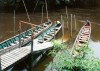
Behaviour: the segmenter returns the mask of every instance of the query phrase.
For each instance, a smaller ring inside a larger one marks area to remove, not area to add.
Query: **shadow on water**
[[[59,11],[51,12],[50,11],[49,16],[52,21],[56,20],[60,20],[60,15],[63,14],[65,23],[64,30],[65,30],[64,41],[71,41],[69,40],[73,41],[73,43],[80,29],[83,25],[83,22],[87,20],[87,19],[91,21],[92,23],[92,29],[91,40],[93,40],[89,42],[93,44],[89,44],[92,45],[97,45],[98,43],[99,40],[100,42],[100,23],[99,25],[100,21],[99,19],[100,15],[100,9],[83,9],[76,8],[72,9],[68,9],[69,13],[68,11],[69,15],[69,23],[70,21],[70,15],[71,13],[76,15],[77,21],[77,29],[76,31],[74,30],[73,31],[73,35],[74,36],[70,37],[70,26],[69,24],[69,29],[67,29],[67,25],[66,22],[67,24],[66,17],[64,16],[65,14],[65,10],[63,9]],[[10,37],[14,36],[13,25],[14,27],[13,22],[13,14],[5,13],[1,13],[0,16],[0,41],[2,41]],[[47,58],[45,58],[41,61],[40,61],[38,65],[33,68],[33,71],[44,71],[47,64],[49,64],[50,60],[51,62],[52,60],[53,59],[48,56],[45,57]],[[40,24],[41,20],[40,22],[41,18],[41,13],[35,13],[37,14],[32,15],[34,14],[30,14],[31,22],[35,24]],[[24,14],[16,14],[16,34],[18,34],[17,29],[18,31],[18,23],[21,19],[22,20],[28,21],[26,14],[22,13]],[[26,66],[25,62],[22,62],[18,64],[13,68],[13,71],[26,71],[27,66]],[[57,34],[56,38],[61,41],[62,39],[62,32],[60,31],[61,32]],[[26,30],[28,29],[26,28],[30,28],[29,26],[23,25],[23,31]],[[44,23],[46,20],[46,12],[44,15]],[[29,59],[24,60],[27,62],[28,60]],[[99,48],[100,45],[96,46]],[[74,29],[74,28],[75,27],[73,25],[73,28]],[[70,43],[73,44],[72,42]],[[73,23],[73,24],[74,25],[74,22]],[[98,52],[97,54],[99,54]]]

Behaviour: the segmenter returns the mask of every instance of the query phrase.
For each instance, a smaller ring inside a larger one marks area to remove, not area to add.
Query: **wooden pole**
[[[74,14],[74,18],[75,26],[75,30],[77,30],[76,21],[76,16]]]
[[[62,28],[63,26],[62,32],[63,30],[63,37],[62,35],[63,41],[61,42],[64,42],[64,19],[63,21],[63,25]]]
[[[21,46],[21,22],[19,22],[19,49]]]
[[[67,29],[69,29],[69,23],[67,19]]]
[[[15,19],[15,9],[14,12],[14,36],[15,34],[15,23],[16,25],[15,21],[16,17]]]
[[[61,14],[61,18],[62,28],[62,42],[63,44],[64,32],[64,23],[63,16]]]
[[[68,23],[69,25],[68,18],[68,10],[66,5],[66,12],[67,24],[67,29],[68,27]]]
[[[55,40],[55,35],[56,31],[54,27],[54,38]],[[54,23],[56,27],[56,20]]]
[[[72,36],[72,19],[73,15],[71,13],[71,38]]]
[[[43,12],[44,4],[42,7],[42,13],[41,24],[43,23]],[[44,32],[42,35],[42,40],[44,43]],[[43,31],[44,29],[44,23],[43,25]]]
[[[47,17],[48,22],[49,21],[49,17],[48,12],[47,0],[45,0],[46,7]]]
[[[33,53],[33,43],[34,39],[33,41],[34,38],[32,33],[31,40],[31,53]]]
[[[34,32],[32,32],[31,41],[31,56],[30,57],[32,58],[30,58],[29,71],[34,71],[32,70],[33,64],[33,51],[34,39]]]

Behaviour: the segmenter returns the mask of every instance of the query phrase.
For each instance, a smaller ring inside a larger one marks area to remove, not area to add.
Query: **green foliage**
[[[92,52],[90,48],[89,47],[83,47],[85,48],[80,48],[80,51],[84,51],[83,52],[79,54],[81,55],[82,53],[82,56],[77,57],[73,57],[72,52],[71,54],[71,49],[68,49],[58,52],[56,56],[54,57],[53,62],[52,61],[48,67],[47,67],[45,71],[100,71],[100,59],[96,58],[92,55]]]
[[[57,40],[53,40],[52,42],[53,44],[53,48],[54,46],[53,50],[57,50],[58,51],[67,47],[67,45],[63,43],[61,43],[61,42]]]
[[[63,43],[63,45],[60,41],[54,40],[52,41],[53,47],[53,49],[49,52],[49,56],[50,55],[54,57],[58,51],[60,51],[66,48],[67,46],[67,45]]]

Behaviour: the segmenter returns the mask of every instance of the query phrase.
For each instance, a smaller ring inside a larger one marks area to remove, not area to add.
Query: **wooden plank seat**
[[[89,39],[87,38],[80,38],[79,40],[85,41]]]
[[[55,34],[55,32],[50,32],[50,34]]]
[[[28,34],[28,36],[31,36],[33,34]]]
[[[89,33],[83,33],[80,35],[89,35]]]
[[[85,40],[81,40],[80,38],[79,43],[84,44],[82,43],[87,43],[89,41]]]
[[[81,35],[89,35],[89,33],[87,32],[83,33],[82,31]]]
[[[44,41],[48,40],[48,38],[46,37],[44,37]]]
[[[47,27],[49,25],[44,24],[43,28],[44,27]]]
[[[38,39],[39,44],[40,43],[43,43],[43,39]]]
[[[50,36],[54,36],[53,32],[52,34],[50,33],[49,33],[47,34]]]
[[[88,38],[89,36],[88,35],[82,36],[84,35],[80,36],[80,38]]]
[[[79,39],[79,42],[86,43],[89,41],[86,39]]]
[[[46,38],[50,38],[52,36],[45,35],[44,37]]]
[[[38,33],[40,31],[36,30],[34,32]]]
[[[78,49],[86,46],[87,45],[83,43],[79,43],[76,45],[76,49],[77,47]]]
[[[44,29],[39,29],[37,30],[38,32],[43,30]]]
[[[90,28],[87,28],[83,27],[83,30],[90,30]]]
[[[56,31],[60,28],[56,28],[54,30]]]
[[[89,32],[91,30],[87,29],[85,29],[81,32]]]
[[[90,28],[90,26],[84,26],[84,28]]]

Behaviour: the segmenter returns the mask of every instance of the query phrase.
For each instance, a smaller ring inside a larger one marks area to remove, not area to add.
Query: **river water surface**
[[[59,20],[60,20],[61,13],[63,16],[63,18],[65,22],[64,30],[65,34],[63,39],[65,40],[63,41],[70,41],[70,39],[71,39],[75,40],[73,39],[77,37],[76,36],[78,33],[80,29],[83,25],[84,21],[89,20],[92,22],[92,31],[91,36],[90,45],[95,45],[93,46],[97,45],[97,43],[99,43],[100,39],[100,11],[99,7],[97,10],[97,8],[89,9],[82,9],[76,8],[72,9],[68,9],[69,19],[69,25],[67,29],[67,20],[65,16],[65,9],[63,9],[55,11],[49,12],[49,17],[53,22]],[[27,21],[28,21],[26,13],[17,13],[16,16],[16,23],[15,28],[16,26],[15,30],[16,30],[14,35],[14,27],[13,18],[14,18],[12,13],[0,13],[0,42],[2,42],[2,41],[7,39],[17,34],[18,34],[18,30],[19,22],[20,20]],[[49,61],[52,61],[52,58],[48,57],[46,59],[41,62],[34,68],[32,69],[35,71],[44,71],[46,66],[47,63],[48,65]],[[72,14],[76,15],[77,25],[77,30],[74,30],[75,29],[74,26],[74,20],[73,22],[73,33],[72,35],[74,36],[70,37],[70,14]],[[31,19],[31,22],[34,24],[40,24],[41,20],[41,14],[42,13],[38,12],[34,14],[30,13],[32,14],[29,14]],[[62,32],[59,32],[57,36],[57,39],[60,40],[62,39]],[[28,29],[29,28],[31,27],[27,25],[23,25],[22,28],[23,31]],[[21,69],[20,67],[16,69],[18,70],[17,71],[23,70],[24,67],[25,69],[25,67],[22,63]],[[47,21],[46,17],[46,13],[44,13],[44,22]],[[100,45],[98,44],[98,46],[95,47],[98,49],[100,49]],[[98,53],[95,54],[99,54],[97,56],[100,54],[98,50]],[[13,70],[15,71],[16,71],[16,70]]]

